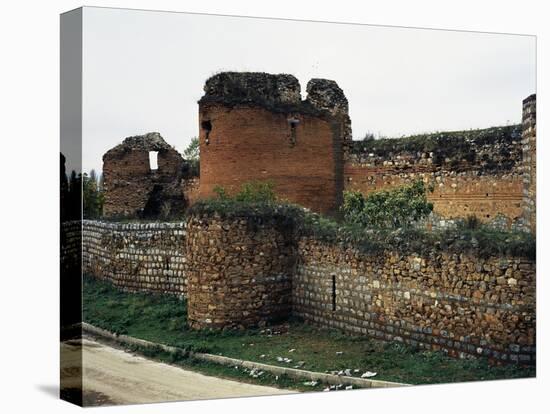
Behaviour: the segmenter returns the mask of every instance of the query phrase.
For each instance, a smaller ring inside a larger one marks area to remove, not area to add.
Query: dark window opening
[[[291,118],[287,120],[290,127],[290,143],[291,147],[295,146],[296,144],[297,138],[296,134],[297,128],[300,122],[297,118]]]
[[[210,120],[206,120],[201,122],[201,128],[205,130],[205,142],[208,146],[209,142],[209,136],[212,129],[212,124]]]
[[[334,275],[332,275],[332,311],[336,311],[336,276]]]

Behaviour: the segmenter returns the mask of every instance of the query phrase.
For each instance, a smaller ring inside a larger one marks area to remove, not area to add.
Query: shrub
[[[377,191],[370,194],[366,197],[358,192],[344,192],[344,203],[342,208],[344,213],[345,220],[351,223],[361,224],[366,227],[391,228],[407,227],[414,222],[428,215],[433,210],[433,205],[427,201],[424,183],[419,180],[411,184],[399,187],[395,189]]]
[[[265,182],[257,181],[251,181],[243,184],[241,188],[240,192],[235,195],[235,200],[241,202],[264,202],[268,203],[273,202],[276,200],[274,189],[274,184],[270,181]]]
[[[477,229],[480,227],[481,223],[477,216],[473,215],[468,215],[470,216],[467,216],[465,221],[464,224],[465,228],[473,230],[473,229]]]

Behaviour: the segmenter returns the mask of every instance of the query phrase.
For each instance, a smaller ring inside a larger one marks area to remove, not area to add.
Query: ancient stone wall
[[[122,143],[105,153],[103,157],[103,165],[105,196],[104,211],[105,217],[130,217],[151,218],[177,216],[183,212],[185,205],[182,188],[184,161],[180,154],[172,147],[166,143],[159,133],[150,133],[145,135],[126,138]],[[149,152],[157,153],[158,161],[158,169],[151,169]]]
[[[295,225],[282,215],[259,215],[236,217],[223,217],[217,213],[194,213],[183,223],[112,223],[83,221],[83,273],[109,281],[123,290],[153,292],[187,297],[190,327],[217,329],[255,327],[287,319],[291,315],[303,318],[308,323],[384,340],[402,342],[425,349],[442,350],[453,356],[482,355],[503,361],[535,363],[535,280],[536,266],[534,260],[512,256],[481,257],[473,253],[455,254],[445,251],[420,255],[387,251],[378,255],[363,253],[347,245],[324,242],[295,233]]]
[[[186,295],[186,288],[187,278],[186,274],[187,262],[185,251],[186,228],[184,222],[174,223],[113,223],[85,220],[82,223],[82,253],[83,273],[92,276],[109,281],[122,290],[133,292],[151,292],[182,296]]]
[[[350,248],[322,243],[310,238],[302,238],[299,243],[299,261],[293,281],[293,314],[319,326],[331,327],[388,341],[402,342],[425,349],[442,350],[453,356],[483,355],[499,360],[535,363],[535,262],[526,259],[511,257],[499,257],[483,258],[464,254],[460,255],[444,253],[427,256],[407,255],[389,252],[383,255],[367,255]]]
[[[524,217],[532,233],[536,234],[536,95],[533,94],[523,101],[523,131],[522,133],[524,178],[523,195],[523,201]]]
[[[284,217],[266,216],[222,218],[216,215],[192,215],[188,222],[187,255],[189,264],[188,277],[188,321],[192,328],[247,328],[287,319],[291,311],[291,290],[296,248],[292,226],[288,226]]]
[[[433,134],[422,137],[423,143],[418,137],[395,139],[392,148],[388,140],[379,143],[372,141],[367,144],[355,141],[347,157],[344,169],[345,181],[345,189],[357,191],[367,194],[373,191],[404,185],[420,179],[434,190],[427,193],[428,200],[433,203],[435,219],[430,221],[430,225],[436,225],[440,222],[446,223],[471,216],[475,216],[482,222],[509,229],[521,228],[523,212],[522,200],[523,196],[523,172],[522,168],[521,127],[517,125],[483,130]],[[434,146],[433,151],[424,151],[425,146]]]
[[[323,213],[334,213],[341,203],[343,186],[343,141],[351,138],[351,129],[345,96],[335,82],[318,79],[311,80],[308,86],[309,98],[302,102],[300,95],[300,86],[296,78],[290,75],[273,75],[258,73],[222,73],[209,79],[205,86],[205,94],[199,102],[200,140],[201,167],[199,197],[204,198],[213,196],[215,186],[222,186],[230,193],[236,193],[243,183],[253,181],[271,181],[279,197]]]

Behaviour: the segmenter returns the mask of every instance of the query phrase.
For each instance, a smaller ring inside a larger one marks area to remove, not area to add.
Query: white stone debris
[[[260,355],[260,358],[265,358],[266,356],[267,355],[264,354]]]
[[[350,386],[346,386],[345,389],[348,390],[352,390],[353,389],[353,385],[348,385]]]
[[[295,351],[295,349],[291,349],[287,352],[291,353]]]
[[[368,378],[376,376],[378,374],[375,372],[367,371],[361,375],[361,378]]]
[[[315,387],[314,386],[318,385],[318,381],[312,380],[313,381],[308,381],[303,383],[304,385],[309,386]]]
[[[336,355],[341,355],[344,353],[342,351],[338,351],[337,350]]]

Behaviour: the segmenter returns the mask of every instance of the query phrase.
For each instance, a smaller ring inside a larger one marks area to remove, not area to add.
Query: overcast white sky
[[[83,24],[83,171],[102,170],[102,154],[128,136],[159,131],[167,142],[183,152],[192,137],[198,135],[198,100],[203,95],[202,87],[208,77],[219,71],[257,71],[294,74],[301,83],[303,96],[308,80],[314,77],[334,79],[348,97],[354,139],[361,139],[367,131],[392,137],[422,132],[478,128],[521,122],[521,100],[535,91],[535,37],[529,36],[476,33],[291,21],[94,8],[85,8]]]

